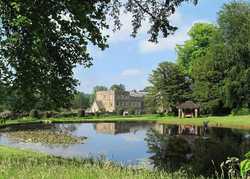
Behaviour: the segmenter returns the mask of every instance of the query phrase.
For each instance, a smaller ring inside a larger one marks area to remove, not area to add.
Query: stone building
[[[91,107],[91,112],[119,112],[117,111],[122,110],[125,112],[133,111],[137,114],[141,114],[142,113],[144,108],[143,101],[144,96],[143,93],[137,92],[136,91],[130,92],[125,91],[123,92],[122,92],[110,90],[106,91],[100,91],[96,92],[96,97],[94,102]]]

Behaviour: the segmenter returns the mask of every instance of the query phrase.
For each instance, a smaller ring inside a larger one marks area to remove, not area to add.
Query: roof
[[[187,101],[177,106],[178,109],[199,109],[200,106],[196,104],[192,101]]]

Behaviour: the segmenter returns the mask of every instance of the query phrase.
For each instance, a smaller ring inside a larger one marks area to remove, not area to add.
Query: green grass
[[[0,179],[36,179],[40,178],[47,179],[163,179],[174,178],[178,179],[191,178],[179,172],[172,174],[168,174],[164,172],[155,171],[151,171],[144,169],[135,169],[122,167],[111,163],[106,161],[83,160],[77,159],[65,159],[57,157],[49,156],[45,154],[24,150],[0,146]]]
[[[182,124],[199,125],[203,125],[204,122],[208,122],[208,126],[222,127],[243,128],[250,129],[250,115],[240,116],[233,116],[213,117],[191,118],[186,118],[182,119],[175,117],[165,116],[167,117],[161,117],[157,115],[142,115],[140,116],[103,116],[95,117],[97,116],[89,117],[85,117],[79,118],[81,117],[69,118],[60,118],[40,119],[26,118],[22,118],[15,120],[10,120],[6,121],[6,123],[0,125],[24,124],[33,123],[48,122],[59,123],[72,123],[77,122],[75,123],[84,122],[121,122],[125,121],[130,122],[146,122],[144,121],[152,122],[156,122],[170,124]]]

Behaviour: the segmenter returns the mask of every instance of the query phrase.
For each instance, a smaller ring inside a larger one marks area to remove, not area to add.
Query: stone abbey
[[[91,112],[109,112],[114,113],[112,112],[117,112],[120,110],[124,111],[125,113],[129,113],[129,111],[133,111],[135,114],[139,114],[143,113],[144,109],[144,97],[145,93],[144,92],[130,91],[132,92],[124,91],[119,91],[110,90],[106,91],[100,91],[96,92],[96,95],[95,100],[91,107]]]

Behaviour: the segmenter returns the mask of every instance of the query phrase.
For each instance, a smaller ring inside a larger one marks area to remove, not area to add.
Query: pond
[[[109,160],[128,165],[144,165],[172,171],[178,170],[182,167],[191,168],[193,173],[199,174],[208,175],[214,172],[214,168],[219,167],[220,163],[230,156],[241,157],[250,149],[250,130],[245,130],[222,128],[210,128],[206,126],[201,127],[190,125],[170,125],[155,123],[121,122],[115,123],[91,123],[69,124],[40,124],[23,126],[9,127],[1,130],[0,137],[0,145],[10,146],[20,148],[31,149],[44,152],[58,156],[69,157],[98,157],[103,156]],[[62,143],[63,138],[58,136],[65,135],[68,142]],[[46,137],[52,136],[54,132],[55,135],[54,139],[47,140]],[[41,138],[40,140],[35,138],[37,136]],[[48,130],[49,133],[43,132]]]

